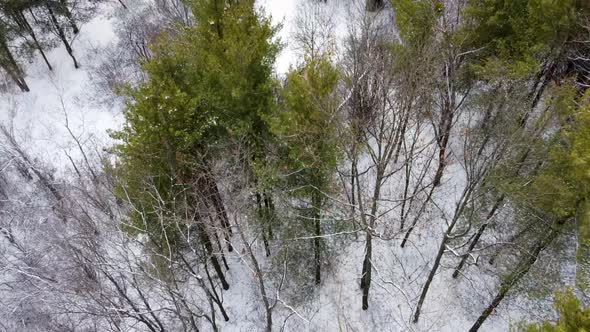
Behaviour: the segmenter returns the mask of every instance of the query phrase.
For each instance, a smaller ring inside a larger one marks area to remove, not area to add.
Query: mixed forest
[[[117,107],[123,122],[109,131],[109,145],[84,139],[69,121],[63,99],[64,127],[73,147],[59,168],[39,158],[26,146],[8,108],[0,126],[0,331],[485,331],[585,331],[590,329],[590,166],[590,4],[587,0],[300,0],[288,39],[282,24],[255,0],[2,0],[0,4],[0,99],[32,93],[26,68],[40,62],[49,73],[57,66],[46,53],[65,48],[69,66],[89,73],[98,102]],[[76,41],[86,24],[107,11],[117,20],[115,40],[89,60],[79,56]],[[277,58],[287,50],[295,59],[285,73],[276,72]]]

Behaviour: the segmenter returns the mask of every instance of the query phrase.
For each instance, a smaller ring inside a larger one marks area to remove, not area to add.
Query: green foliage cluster
[[[304,196],[312,192],[327,191],[335,171],[338,158],[338,146],[337,127],[340,119],[337,113],[338,107],[338,100],[334,92],[339,76],[338,71],[327,56],[323,56],[316,59],[309,59],[301,68],[295,69],[288,73],[285,86],[280,93],[282,110],[277,117],[269,119],[273,133],[279,137],[281,146],[279,166],[283,173],[290,174],[287,179],[291,186],[301,186],[301,190],[295,192]]]
[[[392,1],[392,5],[395,12],[396,24],[400,38],[405,44],[416,45],[423,45],[427,39],[431,38],[436,22],[444,8],[442,2],[423,0],[416,1],[410,0],[400,0],[398,1]]]
[[[276,188],[281,188],[287,195],[287,200],[297,199],[305,202],[304,206],[300,206],[295,216],[285,216],[285,220],[293,220],[294,223],[286,222],[282,230],[286,237],[316,236],[308,241],[298,241],[289,245],[279,257],[289,260],[289,264],[309,265],[308,255],[309,247],[313,245],[316,274],[316,284],[320,282],[321,257],[326,251],[326,243],[320,239],[323,228],[330,227],[321,221],[327,193],[331,192],[337,164],[340,157],[339,147],[338,126],[341,120],[339,113],[339,99],[335,92],[340,78],[340,74],[327,53],[315,58],[306,56],[305,61],[300,67],[292,69],[287,75],[285,83],[279,94],[279,102],[280,112],[274,117],[267,118],[272,132],[276,137],[276,154],[273,163],[268,165],[270,170],[266,175],[266,181]],[[298,259],[292,259],[299,254]]]
[[[533,192],[546,193],[550,195],[537,195],[538,201],[536,205],[543,207],[543,210],[548,211],[560,218],[577,215],[582,203],[588,200],[590,193],[590,105],[588,101],[589,92],[578,99],[572,85],[566,85],[555,89],[554,98],[555,111],[559,113],[562,122],[561,129],[549,153],[547,164],[534,180],[530,188]]]
[[[521,324],[517,328],[518,331],[527,332],[581,332],[590,331],[590,308],[586,308],[582,306],[581,301],[577,298],[572,290],[568,288],[565,291],[556,293],[555,298],[555,308],[559,317],[555,322],[547,321],[529,324]]]
[[[528,155],[534,164],[522,167],[530,170],[517,177],[510,176],[512,172],[509,168],[503,171],[508,177],[502,180],[497,184],[501,191],[508,195],[514,202],[554,220],[561,220],[576,216],[590,196],[590,179],[588,171],[590,167],[588,156],[590,152],[590,140],[588,136],[590,132],[590,109],[587,101],[588,93],[580,97],[571,83],[560,86],[554,86],[551,90],[551,98],[548,102],[556,119],[559,130],[553,134],[528,142],[530,149]]]
[[[226,151],[228,145],[237,140],[244,145],[251,158],[264,154],[264,141],[269,135],[269,130],[264,118],[274,111],[272,65],[280,45],[272,41],[276,30],[268,19],[255,11],[253,1],[230,2],[217,0],[195,1],[190,2],[197,24],[189,27],[179,27],[179,32],[173,35],[162,35],[152,47],[154,56],[143,64],[142,68],[150,79],[134,88],[127,87],[121,91],[128,99],[124,113],[126,126],[120,131],[113,133],[113,137],[121,142],[116,148],[119,161],[118,171],[122,177],[121,194],[125,200],[129,199],[142,214],[141,218],[133,217],[135,225],[141,228],[143,223],[140,219],[146,219],[152,212],[149,207],[158,206],[157,200],[170,202],[200,175],[208,173],[210,164]],[[146,186],[147,179],[154,183],[153,187]]]
[[[574,0],[469,0],[465,13],[466,24],[463,33],[463,37],[470,49],[477,50],[476,55],[477,59],[473,64],[472,70],[477,74],[484,76],[502,74],[514,78],[526,78],[538,71],[543,62],[558,52],[577,26],[577,18],[578,10]]]
[[[400,42],[392,45],[392,53],[394,56],[394,69],[401,79],[405,81],[399,88],[408,90],[407,96],[413,96],[417,87],[421,85],[426,86],[426,89],[431,89],[435,83],[432,77],[436,69],[432,68],[433,58],[436,58],[437,49],[435,33],[436,25],[437,21],[440,17],[443,8],[441,2],[434,2],[427,0],[414,1],[412,0],[391,1],[395,14],[396,26],[399,33]],[[421,98],[428,99],[427,96],[422,95]]]

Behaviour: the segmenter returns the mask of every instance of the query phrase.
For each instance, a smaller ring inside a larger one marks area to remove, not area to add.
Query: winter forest
[[[579,0],[0,0],[0,331],[152,331],[524,331],[590,331],[590,1]]]

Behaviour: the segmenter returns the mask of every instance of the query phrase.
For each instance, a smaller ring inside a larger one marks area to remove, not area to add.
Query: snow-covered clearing
[[[80,141],[85,143],[90,141],[104,147],[110,143],[106,130],[116,128],[121,122],[120,103],[111,108],[97,102],[98,97],[87,72],[91,61],[101,61],[93,52],[97,48],[107,46],[114,38],[112,19],[108,17],[111,10],[119,10],[109,6],[104,8],[103,13],[81,27],[81,32],[72,43],[76,55],[80,60],[81,68],[76,70],[64,47],[57,47],[46,53],[54,68],[52,72],[48,70],[40,55],[36,56],[31,64],[26,65],[27,80],[32,90],[28,93],[2,94],[0,101],[1,117],[3,123],[13,127],[16,136],[31,154],[60,170],[69,165],[66,152],[74,157],[79,155],[71,135],[66,127],[66,122],[72,132]]]

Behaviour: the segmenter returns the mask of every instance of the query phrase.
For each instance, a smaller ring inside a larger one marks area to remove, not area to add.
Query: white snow
[[[33,156],[55,166],[58,171],[69,164],[65,151],[74,157],[78,155],[78,149],[73,145],[74,141],[66,128],[66,115],[71,131],[83,142],[93,141],[103,147],[111,143],[106,131],[115,128],[121,124],[120,107],[118,103],[112,109],[95,102],[96,94],[86,69],[93,48],[107,45],[115,36],[112,27],[112,20],[107,17],[109,7],[105,7],[103,13],[81,26],[80,33],[72,42],[74,53],[81,65],[81,69],[75,69],[72,61],[64,47],[60,46],[46,52],[48,58],[54,69],[50,72],[38,53],[30,64],[25,64],[26,72],[26,79],[31,91],[27,93],[17,92],[2,95],[0,101],[0,118],[5,125],[12,126],[17,138]]]

